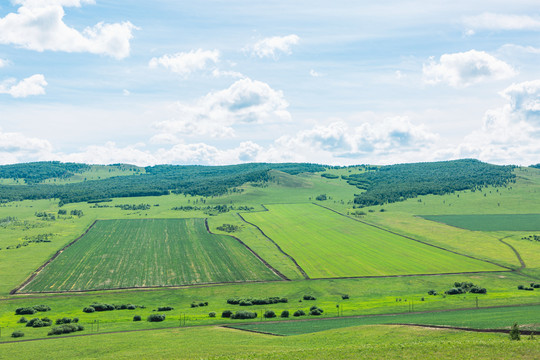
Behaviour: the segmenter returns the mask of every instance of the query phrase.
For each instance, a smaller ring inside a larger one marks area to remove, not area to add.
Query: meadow
[[[423,219],[443,223],[452,226],[474,231],[540,231],[540,214],[483,214],[473,215],[470,214],[466,215],[420,215]]]
[[[43,269],[22,291],[27,292],[58,291],[74,291],[156,286],[184,285],[189,284],[280,279],[231,236],[208,234],[203,219],[143,219],[141,220],[102,220],[97,222],[90,231]]]
[[[373,276],[442,273],[488,271],[505,270],[495,265],[472,259],[429,246],[354,220],[312,204],[283,204],[281,205],[268,205],[268,211],[242,214],[246,220],[259,226],[262,231],[282,247],[285,252],[292,256],[311,278],[325,278],[359,276]]]

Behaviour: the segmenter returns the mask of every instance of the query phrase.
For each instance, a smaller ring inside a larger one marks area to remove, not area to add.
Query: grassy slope
[[[508,329],[515,321],[519,324],[521,329],[540,330],[540,319],[536,316],[540,311],[540,305],[533,306],[481,309],[431,313],[390,315],[353,318],[330,319],[322,321],[308,321],[276,322],[240,325],[233,325],[235,328],[269,333],[286,336],[304,334],[340,328],[364,325],[387,324],[416,324],[450,326],[480,329]]]
[[[228,236],[208,234],[203,219],[145,219],[143,220],[115,220],[99,221],[84,237],[68,248],[42,271],[24,290],[32,292],[47,291],[65,291],[165,285],[175,285],[253,280],[278,279],[272,272],[235,240]]]
[[[88,337],[69,338],[14,344],[0,344],[0,358],[32,359],[38,354],[41,359],[75,358],[80,359],[168,359],[172,358],[193,359],[209,358],[218,359],[344,359],[360,358],[381,359],[397,358],[418,359],[434,358],[441,359],[471,359],[486,358],[509,359],[537,359],[540,355],[538,340],[509,341],[507,335],[456,332],[451,330],[435,330],[397,326],[365,326],[332,330],[319,333],[287,337],[279,337],[256,334],[223,328],[209,327],[182,329],[183,328],[146,332],[138,332],[122,334],[106,334]]]
[[[474,231],[540,231],[540,214],[478,214],[470,215],[421,215],[427,220],[439,222],[452,226]]]
[[[347,218],[317,206],[308,204],[300,205],[268,205],[269,212],[248,213],[243,215],[248,221],[256,224],[300,264],[311,278],[355,276],[369,276],[438,273],[469,271],[504,270],[499,267],[471,259],[418,243]]]

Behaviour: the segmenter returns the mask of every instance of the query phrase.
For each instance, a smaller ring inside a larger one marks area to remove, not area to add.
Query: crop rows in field
[[[522,306],[450,311],[389,315],[384,315],[360,317],[349,317],[317,320],[313,319],[302,321],[290,321],[237,325],[229,326],[237,329],[262,332],[280,335],[297,335],[355,326],[382,324],[417,324],[482,329],[507,329],[515,322],[530,330],[540,331],[540,324],[535,316],[540,310],[540,306],[534,305],[532,306]]]
[[[452,226],[475,231],[540,231],[540,214],[476,214],[472,215],[420,215],[425,219],[442,223]]]
[[[141,220],[108,220],[98,221],[88,233],[67,249],[46,267],[24,288],[23,292],[62,291],[73,291],[138,287],[161,286],[260,280],[274,280],[279,279],[268,268],[232,237],[208,233],[203,219],[143,219]]]
[[[312,204],[288,204],[286,205],[267,205],[269,211],[243,214],[246,219],[260,227],[264,233],[274,240],[286,253],[293,257],[311,278],[319,278],[424,274],[504,270],[498,266],[456,254],[420,243],[412,240],[348,218]]]

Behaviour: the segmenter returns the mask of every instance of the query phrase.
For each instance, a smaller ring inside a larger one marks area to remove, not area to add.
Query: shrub
[[[428,295],[437,295],[437,291],[433,290],[429,290],[428,293]]]
[[[158,311],[170,311],[174,309],[173,307],[169,306],[164,306],[162,307],[158,307]]]
[[[24,307],[20,308],[17,308],[15,312],[16,315],[31,315],[36,313],[37,311],[32,307]]]
[[[18,321],[18,323],[27,323],[28,321],[25,317],[21,317]]]
[[[64,324],[62,325],[53,327],[48,333],[48,335],[57,335],[75,332],[84,330],[83,326],[79,324]]]
[[[514,323],[510,331],[509,336],[511,340],[520,340],[520,333],[519,328],[517,324],[518,323]]]
[[[524,286],[522,285],[518,285],[517,289],[518,287],[518,290],[523,290],[524,288]]]
[[[251,306],[254,304],[249,300],[245,299],[241,299],[243,300],[240,300],[238,304],[241,306]]]
[[[193,308],[200,306],[196,303],[191,303],[190,306],[192,308]]]
[[[72,323],[78,323],[79,322],[79,318],[78,317],[75,317],[72,319]]]
[[[226,311],[223,311],[221,317],[224,318],[230,318],[232,314],[232,311],[228,310],[224,310]]]
[[[212,312],[214,311],[210,312],[209,313],[209,317],[214,318],[216,317],[216,312]]]
[[[448,290],[445,293],[448,295],[454,295],[461,294],[463,293],[461,289],[459,288],[452,288]]]
[[[26,327],[41,327],[45,326],[42,320],[38,318],[33,318],[26,323]]]
[[[310,295],[304,295],[303,298],[303,300],[316,300],[316,298],[314,296]]]
[[[152,322],[160,322],[165,320],[165,315],[161,314],[152,314],[147,317],[147,321]]]
[[[52,309],[49,306],[45,305],[37,305],[33,306],[34,310],[38,311],[39,312],[44,312],[49,311]]]
[[[85,307],[83,310],[83,312],[88,313],[92,313],[96,311],[94,307],[92,306],[87,306],[89,307]]]
[[[62,324],[67,324],[72,322],[72,319],[67,317],[62,318],[56,319],[55,324],[59,325]]]
[[[264,313],[264,317],[267,318],[275,318],[276,316],[275,312],[272,310],[268,310]]]
[[[136,306],[132,304],[128,304],[130,305],[127,305],[127,309],[129,310],[133,310],[136,309]]]
[[[280,317],[283,318],[288,318],[289,316],[289,311],[287,310],[283,310],[281,313]]]
[[[306,315],[304,314],[306,313],[302,310],[298,310],[294,312],[293,315],[293,316],[297,317]]]
[[[324,311],[320,308],[316,306],[312,306],[310,309],[310,310],[309,314],[312,315],[318,316],[322,314]]]
[[[349,295],[348,294],[344,294],[343,296],[342,294],[342,299],[344,300],[349,299]]]
[[[243,310],[239,311],[237,311],[237,312],[231,315],[231,319],[252,319],[257,317],[257,313]]]
[[[479,294],[486,294],[487,292],[488,291],[484,288],[476,287],[476,286],[470,289],[471,294],[472,293]]]
[[[23,337],[24,335],[23,331],[17,330],[15,331],[11,334],[11,337],[16,338]]]
[[[96,309],[94,310],[99,312],[104,311],[109,311],[116,310],[116,306],[109,304],[105,304],[95,303],[90,306]]]
[[[535,288],[540,288],[540,283],[532,283],[531,282],[530,287]]]
[[[140,315],[136,315],[133,317],[133,321],[140,321],[142,320]]]

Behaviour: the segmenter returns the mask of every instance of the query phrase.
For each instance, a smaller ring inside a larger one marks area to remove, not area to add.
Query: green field
[[[323,278],[357,276],[371,276],[421,274],[505,270],[497,266],[472,259],[419,243],[403,237],[348,218],[311,204],[268,205],[268,212],[247,213],[243,215],[246,219],[260,227],[262,231],[280,245],[286,253],[292,256],[311,278]]]
[[[479,214],[475,215],[419,215],[425,219],[442,223],[456,227],[476,231],[540,231],[540,214]]]
[[[38,274],[34,280],[22,290],[25,292],[60,291],[77,291],[82,290],[177,285],[258,280],[275,280],[279,279],[244,247],[229,236],[208,234],[203,219],[145,219],[143,220],[108,220],[98,221],[85,236],[68,248]]]
[[[302,320],[283,322],[273,322],[230,326],[238,329],[262,332],[288,336],[317,332],[346,327],[381,324],[414,324],[448,326],[481,329],[507,329],[516,321],[522,329],[536,330],[540,331],[540,306],[531,306],[494,308],[440,312],[375,316],[361,317],[345,317],[340,319],[308,320]]]

